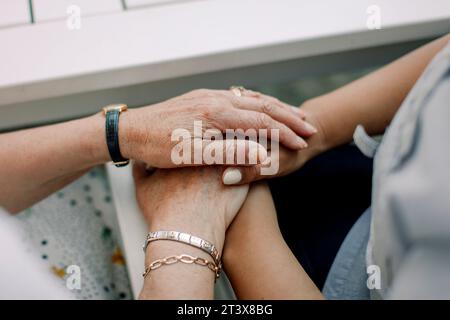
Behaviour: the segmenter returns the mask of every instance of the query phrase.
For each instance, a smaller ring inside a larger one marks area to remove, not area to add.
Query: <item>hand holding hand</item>
[[[135,181],[137,200],[142,212],[152,231],[161,230],[172,230],[190,233],[197,236],[213,242],[220,251],[223,246],[226,230],[231,223],[246,198],[248,190],[248,185],[228,187],[223,185],[220,180],[221,169],[215,166],[205,167],[170,169],[159,169],[151,174],[146,171],[143,163],[136,163],[133,168],[133,174]]]
[[[307,139],[308,144],[308,148],[300,150],[293,150],[281,146],[276,150],[268,150],[268,162],[264,163],[260,163],[254,166],[229,167],[223,171],[223,180],[225,184],[233,185],[246,184],[256,181],[274,177],[285,176],[299,169],[308,161],[325,150],[327,150],[325,134],[321,126],[319,121],[312,112],[305,112],[305,119],[319,129],[317,133]],[[269,167],[278,168],[275,174],[271,175],[262,175],[261,168],[267,168]],[[231,179],[228,177],[234,177]]]
[[[306,147],[306,142],[299,136],[308,137],[316,132],[315,128],[310,125],[302,119],[302,112],[276,99],[248,90],[243,90],[241,96],[237,96],[231,91],[202,89],[193,91],[178,97],[150,106],[129,110],[121,115],[120,126],[120,148],[124,157],[143,161],[151,166],[161,168],[172,168],[176,166],[171,159],[171,152],[176,143],[171,140],[172,132],[177,129],[186,129],[190,131],[193,139],[198,138],[193,131],[194,121],[202,121],[203,131],[210,129],[216,129],[220,132],[224,133],[226,129],[269,129],[278,129],[281,143],[288,149],[297,150]],[[258,144],[252,143],[253,148]]]

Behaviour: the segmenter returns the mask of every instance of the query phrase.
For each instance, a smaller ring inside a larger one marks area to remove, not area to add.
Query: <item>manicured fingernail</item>
[[[233,185],[239,183],[242,179],[242,174],[240,170],[235,168],[227,168],[224,173],[223,176],[223,183],[226,185]]]
[[[316,128],[307,122],[305,122],[305,127],[307,131],[312,133],[316,133],[318,132]]]

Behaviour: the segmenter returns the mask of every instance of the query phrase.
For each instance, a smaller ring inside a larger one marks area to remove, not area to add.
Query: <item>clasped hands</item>
[[[123,115],[126,136],[121,137],[121,148],[125,157],[135,159],[133,170],[137,199],[141,210],[151,230],[175,230],[193,234],[213,242],[221,253],[224,244],[226,231],[246,199],[249,188],[249,183],[266,177],[260,175],[260,169],[264,164],[241,166],[193,166],[179,168],[171,162],[170,155],[174,144],[170,139],[171,131],[177,128],[191,129],[193,121],[201,120],[208,129],[213,128],[223,132],[227,129],[278,129],[280,142],[279,155],[280,170],[274,176],[285,175],[301,167],[318,149],[321,134],[313,115],[282,102],[275,98],[245,89],[238,97],[230,91],[197,90],[154,106],[137,109]],[[224,185],[222,177],[231,170],[239,170],[240,179],[233,182],[234,186]],[[148,166],[159,169],[151,171],[147,170]],[[146,124],[146,129],[142,130],[142,124]]]

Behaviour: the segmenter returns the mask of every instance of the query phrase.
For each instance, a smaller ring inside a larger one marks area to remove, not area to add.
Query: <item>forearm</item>
[[[322,295],[298,262],[286,244],[278,227],[274,205],[268,187],[263,184],[252,186],[246,202],[228,230],[223,259],[225,270],[239,299],[321,299]]]
[[[382,68],[362,78],[332,92],[306,102],[303,107],[307,115],[311,116],[312,121],[322,134],[324,138],[324,148],[329,149],[351,141],[353,133],[357,125],[362,124],[369,134],[373,135],[382,133],[390,122],[403,101],[427,66],[433,58],[450,40],[450,35],[446,35],[410,53]],[[315,144],[308,142],[310,146]]]
[[[105,139],[104,126],[104,118],[98,114],[90,117],[54,125],[8,133],[0,135],[0,157],[2,161],[0,168],[0,206],[4,207],[11,212],[17,212],[26,208],[72,181],[82,174],[91,167],[108,161],[108,153]]]

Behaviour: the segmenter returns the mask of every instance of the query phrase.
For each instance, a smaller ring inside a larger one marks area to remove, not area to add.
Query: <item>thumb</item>
[[[260,172],[261,165],[259,163],[258,165],[241,167],[229,167],[225,169],[222,176],[222,180],[224,185],[239,185],[248,184],[254,181],[262,179]]]
[[[252,182],[260,180],[278,176],[280,175],[279,168],[279,158],[277,153],[270,152],[270,153],[264,162],[251,166],[229,167],[224,170],[222,177],[223,184],[228,185],[237,185],[248,184]]]

